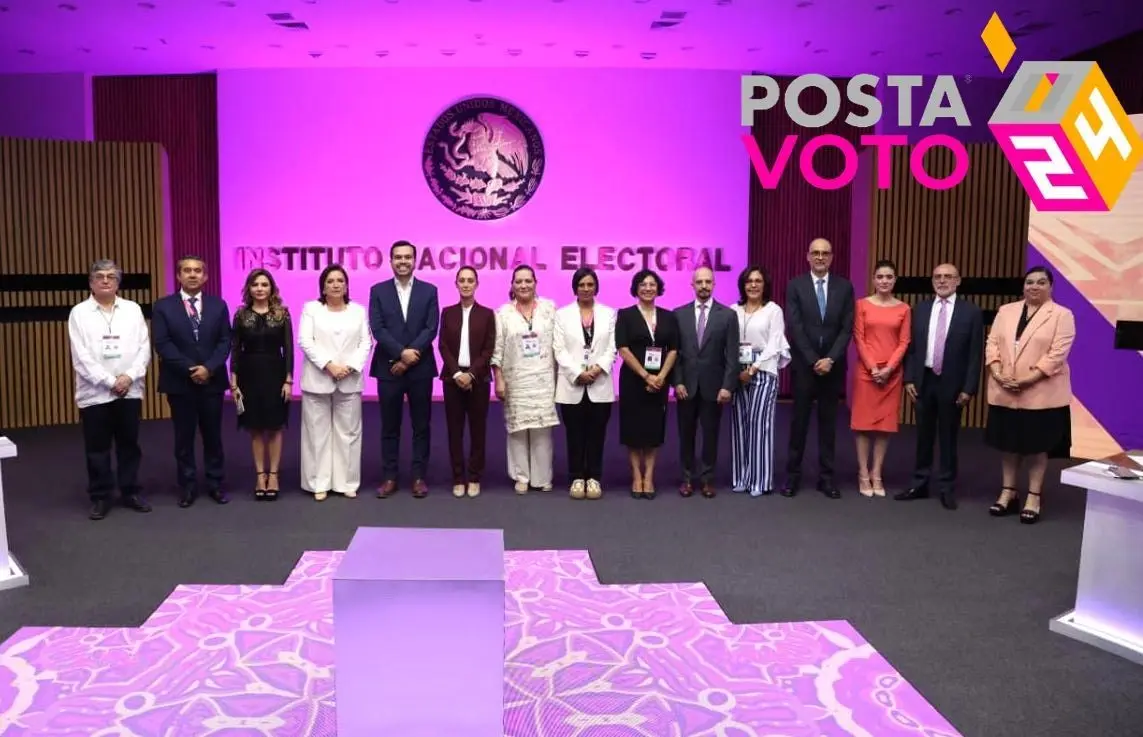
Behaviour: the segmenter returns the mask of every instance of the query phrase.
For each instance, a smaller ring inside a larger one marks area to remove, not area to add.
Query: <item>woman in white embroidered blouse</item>
[[[738,317],[740,385],[734,396],[731,419],[733,491],[740,493],[748,492],[755,497],[770,493],[773,488],[774,423],[778,384],[778,371],[791,361],[790,347],[786,339],[783,310],[770,299],[770,278],[761,266],[750,266],[740,274],[738,282],[740,300],[733,308]]]
[[[559,424],[555,401],[556,371],[554,340],[556,309],[554,302],[536,296],[536,277],[531,266],[520,265],[512,272],[511,301],[497,309],[495,350],[491,361],[497,398],[502,401],[507,433],[507,467],[518,494],[526,494],[530,487],[551,492],[553,481],[553,454],[551,428]]]

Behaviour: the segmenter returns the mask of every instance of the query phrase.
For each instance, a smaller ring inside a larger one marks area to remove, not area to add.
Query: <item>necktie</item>
[[[707,321],[707,306],[705,303],[700,306],[700,312],[697,327],[697,341],[701,347],[705,330]]]
[[[933,373],[940,376],[943,366],[943,357],[947,331],[947,300],[942,299],[938,315],[937,331],[935,336],[932,367]]]
[[[816,293],[820,316],[823,321],[826,313],[826,298],[824,286],[824,279],[818,279],[817,284]]]
[[[199,335],[199,329],[201,322],[201,316],[196,306],[197,296],[192,296],[187,301],[190,318],[195,339],[197,342]]]

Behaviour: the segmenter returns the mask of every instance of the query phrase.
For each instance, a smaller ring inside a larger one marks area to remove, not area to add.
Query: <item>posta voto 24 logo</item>
[[[1096,62],[1028,62],[1022,63],[988,124],[1036,208],[1043,211],[1110,211],[1143,155],[1143,142]],[[783,101],[790,120],[805,128],[821,128],[836,119],[841,109],[841,89],[826,75],[810,74],[794,78],[783,91],[777,80],[765,75],[743,75],[741,90],[741,125],[752,126],[756,112],[769,110]],[[959,127],[972,126],[954,75],[936,76],[919,119],[915,124],[911,90],[924,84],[922,75],[889,75],[884,82],[898,90],[897,126],[929,128],[940,118],[952,118]],[[926,189],[948,190],[962,183],[969,170],[969,155],[963,143],[951,135],[931,134],[914,141],[909,154],[910,174]],[[858,151],[850,140],[834,133],[812,136],[800,150],[797,163],[804,179],[818,189],[838,189],[850,185],[859,170]],[[865,109],[864,113],[849,112],[844,122],[849,126],[873,130],[884,114],[882,101],[875,95],[880,77],[863,73],[848,80],[845,93],[851,104]],[[772,163],[767,162],[752,132],[741,135],[760,185],[768,190],[778,186],[800,137],[787,134]],[[910,145],[908,135],[878,133],[861,134],[858,143],[875,151],[878,189],[891,187],[890,153],[893,147]],[[1017,48],[996,12],[980,35],[999,70],[1004,73]],[[828,146],[842,152],[843,170],[835,177],[825,178],[814,169],[814,154]],[[946,148],[953,157],[952,171],[939,179],[925,170],[924,155],[934,148]],[[827,103],[817,114],[803,111],[799,99],[801,92],[812,87],[823,91]]]

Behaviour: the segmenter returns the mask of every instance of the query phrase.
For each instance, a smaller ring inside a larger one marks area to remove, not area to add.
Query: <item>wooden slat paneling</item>
[[[1030,204],[1026,194],[1000,147],[994,144],[967,144],[971,164],[965,180],[957,187],[942,191],[926,189],[913,180],[909,168],[910,149],[902,147],[892,153],[892,188],[880,190],[870,185],[868,201],[853,206],[871,208],[867,275],[872,273],[876,261],[890,259],[898,266],[898,296],[912,305],[932,295],[931,272],[938,263],[951,262],[957,266],[962,276],[961,296],[973,300],[986,313],[985,339],[991,314],[1002,304],[1019,298],[1025,265]],[[944,177],[952,171],[953,155],[944,149],[931,149],[925,156],[925,169],[936,178]],[[966,410],[965,426],[984,427],[987,405],[982,390]],[[902,410],[902,422],[914,423],[913,406],[905,401]],[[869,294],[869,280],[855,286],[859,295]],[[863,167],[863,176],[874,177],[874,167]]]
[[[203,291],[219,297],[221,288],[220,267],[219,182],[217,104],[217,77],[210,73],[189,75],[123,76],[96,77],[92,79],[94,132],[97,141],[160,143],[168,156],[171,245],[174,259],[193,254],[206,259],[209,276]]]
[[[88,297],[87,275],[91,262],[112,257],[129,276],[120,295],[141,303],[148,315],[150,304],[165,294],[164,283],[173,266],[164,262],[163,154],[159,145],[0,139],[0,429],[75,423],[79,418],[74,402],[74,378],[67,333],[67,319],[70,308]],[[166,404],[158,399],[154,377],[149,375],[143,410],[145,418],[167,417]]]
[[[773,162],[787,135],[799,135],[799,142],[779,186],[774,189],[763,189],[752,170],[750,177],[748,255],[751,263],[764,265],[771,273],[773,299],[784,306],[787,283],[795,276],[810,269],[807,259],[810,241],[821,236],[831,242],[835,254],[832,269],[835,273],[849,274],[851,219],[851,196],[849,187],[833,190],[818,190],[804,179],[798,166],[798,157],[803,145],[816,135],[835,134],[857,145],[862,130],[844,124],[845,118],[853,107],[843,95],[841,109],[834,122],[822,128],[808,129],[792,123],[783,104],[757,114],[752,131],[762,153],[768,162]],[[843,170],[844,158],[835,148],[825,148],[815,156],[816,171],[823,177],[834,177]],[[824,94],[814,88],[801,94],[803,109],[812,112],[820,111],[825,105]],[[781,372],[779,384],[779,396],[788,397],[790,393],[790,372]],[[779,85],[784,92],[791,78],[779,78]],[[845,91],[847,79],[834,80],[841,90]]]
[[[1140,60],[1143,56],[1143,29],[1070,57],[1069,60],[1097,62],[1128,115],[1143,114],[1143,76],[1140,72]]]

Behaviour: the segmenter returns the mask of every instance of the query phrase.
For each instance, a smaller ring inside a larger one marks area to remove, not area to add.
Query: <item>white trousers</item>
[[[513,481],[526,483],[535,488],[551,486],[553,478],[553,452],[551,427],[523,430],[507,435],[507,470]]]
[[[343,393],[336,390],[329,394],[302,393],[301,465],[301,487],[308,492],[331,492],[340,493],[355,492],[359,489],[361,480],[362,398],[360,393]]]

